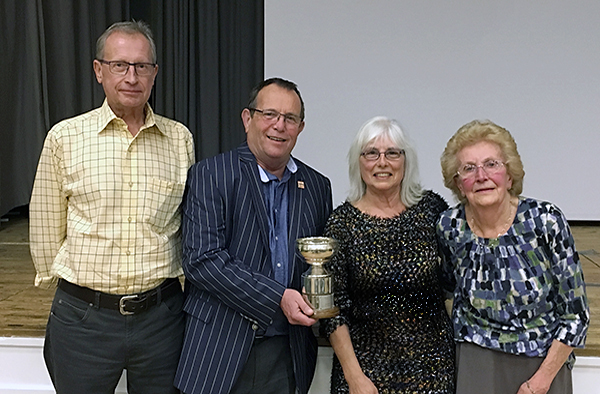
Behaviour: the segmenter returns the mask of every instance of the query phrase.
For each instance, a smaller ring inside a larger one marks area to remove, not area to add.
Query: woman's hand
[[[573,349],[570,347],[557,340],[553,340],[553,341],[544,360],[538,369],[531,378],[522,384],[516,394],[546,394],[550,388],[553,381],[559,371],[567,360]]]
[[[545,394],[549,391],[552,380],[546,381],[536,378],[535,375],[532,378],[525,382],[521,385],[517,394]]]
[[[350,394],[378,394],[378,390],[369,378],[364,374],[354,351],[348,328],[345,324],[337,328],[328,338],[342,368],[345,378],[348,383]]]
[[[359,375],[347,380],[350,394],[378,394],[378,390],[372,382],[364,373],[360,373]]]

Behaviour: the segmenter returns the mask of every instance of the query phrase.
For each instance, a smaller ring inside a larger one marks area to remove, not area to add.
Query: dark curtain
[[[83,1],[1,0],[0,5],[0,92],[0,116],[2,127],[0,133],[0,216],[14,207],[28,203],[39,156],[46,133],[53,124],[60,120],[89,110],[102,101],[103,91],[95,81],[92,66],[95,40],[109,24],[115,21],[129,18],[127,2],[117,0],[107,1]]]
[[[95,80],[92,67],[96,39],[111,23],[133,19],[146,21],[153,31],[158,53],[159,72],[150,102],[155,112],[175,119],[187,125],[194,135],[198,160],[235,147],[245,138],[240,116],[251,87],[263,79],[263,50],[264,10],[263,1],[218,0],[0,0],[0,121],[3,126],[0,130],[0,216],[15,207],[28,204],[39,156],[46,133],[57,122],[100,106],[105,94]]]
[[[209,157],[237,146],[245,137],[240,115],[247,101],[251,88],[263,79],[264,70],[263,51],[263,1],[220,0],[216,1],[171,1],[172,6],[160,6],[161,1],[153,1],[150,17],[140,13],[139,18],[148,21],[153,29],[157,43],[161,43],[158,52],[160,66],[152,101],[153,106],[161,113],[185,123],[194,134],[198,159]],[[132,6],[132,17],[136,18],[136,10],[148,12],[148,8],[142,6],[136,9]],[[133,3],[148,4],[144,0]]]

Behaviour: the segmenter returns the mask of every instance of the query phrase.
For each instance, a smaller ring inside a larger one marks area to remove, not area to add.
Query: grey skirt
[[[520,386],[535,373],[543,361],[544,357],[524,357],[488,349],[466,342],[457,344],[456,350],[457,368],[457,394],[516,394]],[[572,378],[571,369],[565,364],[559,371],[547,394],[572,394]]]

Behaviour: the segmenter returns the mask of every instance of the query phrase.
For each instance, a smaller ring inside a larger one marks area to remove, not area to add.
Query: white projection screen
[[[516,139],[525,167],[524,195],[555,202],[570,220],[600,221],[600,1],[528,0],[478,1],[412,0],[265,0],[265,77],[279,76],[297,82],[306,104],[306,127],[299,137],[294,155],[328,176],[332,180],[335,206],[346,199],[349,186],[346,155],[353,136],[364,122],[374,116],[383,115],[397,119],[416,144],[423,187],[439,191],[452,205],[456,202],[442,183],[439,158],[447,141],[460,126],[474,119],[489,119],[508,129]]]

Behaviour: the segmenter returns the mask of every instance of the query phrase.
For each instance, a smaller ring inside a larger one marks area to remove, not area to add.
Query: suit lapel
[[[243,175],[242,179],[248,179],[248,188],[250,192],[251,203],[256,211],[260,230],[260,241],[267,252],[265,256],[269,257],[266,260],[259,262],[258,270],[262,272],[266,275],[270,275],[272,270],[270,258],[269,235],[268,215],[266,209],[266,205],[262,188],[262,183],[255,158],[249,149],[246,142],[238,148],[241,164],[241,168]]]

